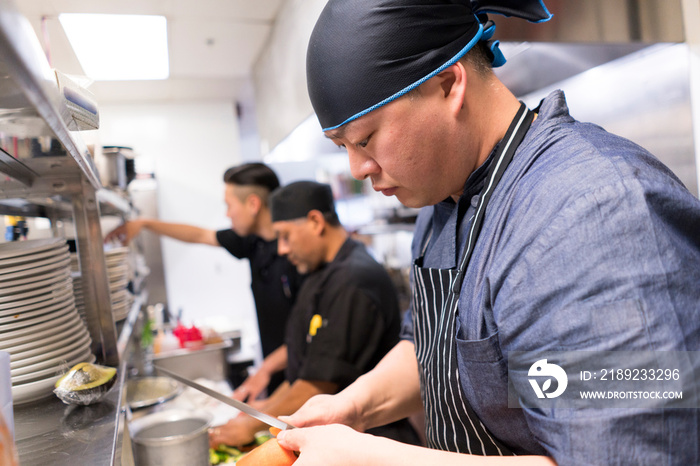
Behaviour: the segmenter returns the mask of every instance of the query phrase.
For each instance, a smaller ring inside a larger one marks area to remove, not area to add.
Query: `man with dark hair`
[[[152,219],[138,219],[127,222],[108,234],[105,240],[118,239],[127,244],[143,229],[181,241],[222,247],[239,259],[249,259],[251,271],[251,286],[255,302],[263,356],[267,361],[233,393],[237,399],[255,399],[267,386],[270,392],[284,380],[282,370],[286,356],[286,349],[283,344],[286,321],[301,283],[302,278],[285,258],[277,254],[277,243],[272,226],[268,202],[270,193],[279,187],[279,181],[273,170],[261,163],[246,163],[229,169],[224,173],[225,191],[224,197],[227,207],[227,215],[231,220],[233,228],[217,231],[184,224],[169,223]]]
[[[402,329],[402,341],[373,369],[337,395],[315,397],[286,421],[298,427],[278,434],[280,445],[300,453],[299,462],[305,465],[390,464],[402,465],[513,464],[700,464],[700,411],[697,404],[700,334],[700,202],[648,151],[595,125],[578,122],[570,114],[562,91],[554,91],[532,111],[517,99],[479,58],[485,54],[494,67],[505,62],[495,42],[489,41],[496,28],[487,16],[497,13],[538,22],[551,18],[541,0],[328,0],[316,24],[307,51],[307,80],[310,99],[326,136],[347,150],[353,177],[371,180],[374,189],[411,207],[422,207],[415,227],[412,276],[413,300]],[[423,409],[428,449],[402,445],[357,432]],[[682,366],[678,380],[683,400],[615,400],[615,394],[668,390],[670,380],[625,379],[626,374],[646,367],[668,372]],[[588,404],[575,387],[583,381],[574,367],[563,364],[562,353],[583,359],[597,375],[584,390],[615,390],[610,399]],[[510,368],[528,351],[533,358],[525,368]],[[614,383],[601,370],[602,366],[618,369]],[[615,367],[602,358],[617,358]]]
[[[335,393],[349,385],[362,374],[372,369],[399,340],[400,316],[397,295],[387,271],[369,255],[363,245],[351,239],[338,220],[330,186],[309,181],[300,181],[279,189],[271,197],[273,228],[277,235],[279,254],[287,257],[300,273],[307,274],[289,318],[285,341],[288,351],[286,380],[259,408],[274,416],[291,414],[312,396],[324,393]],[[239,416],[226,424],[212,429],[209,442],[214,448],[220,444],[241,445],[252,441],[254,433],[267,427],[249,416]],[[373,433],[408,443],[418,443],[419,439],[406,418],[378,428]]]

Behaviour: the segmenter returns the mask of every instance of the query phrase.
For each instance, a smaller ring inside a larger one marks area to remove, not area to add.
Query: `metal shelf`
[[[50,67],[39,42],[28,20],[20,14],[10,0],[0,0],[0,74],[3,78],[0,83],[0,118],[5,137],[11,131],[12,145],[3,148],[6,153],[39,176],[52,177],[56,176],[50,163],[35,163],[37,158],[67,158],[72,162],[61,167],[86,179],[95,190],[101,189],[101,185],[92,157],[78,133],[69,131],[68,126],[72,117],[59,91],[54,72]],[[19,180],[26,186],[32,186],[32,177]],[[55,139],[61,145],[60,149],[50,142]]]
[[[119,361],[115,324],[110,310],[111,305],[100,221],[102,211],[124,215],[130,210],[129,202],[117,194],[103,191],[93,159],[79,133],[68,129],[74,122],[60,90],[55,73],[50,67],[37,37],[29,22],[17,9],[11,0],[0,0],[0,175],[0,199],[0,213],[24,216],[42,216],[50,219],[55,226],[58,220],[73,219],[81,270],[83,274],[87,324],[93,343],[92,349],[101,364],[116,365]]]

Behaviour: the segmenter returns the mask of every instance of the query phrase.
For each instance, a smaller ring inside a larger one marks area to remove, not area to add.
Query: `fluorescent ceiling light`
[[[89,14],[60,14],[59,19],[74,50],[86,74],[94,80],[147,80],[168,79],[169,73],[167,38],[167,23],[165,17],[161,16]]]

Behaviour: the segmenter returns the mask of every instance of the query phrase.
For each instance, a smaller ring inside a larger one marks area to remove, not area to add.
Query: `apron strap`
[[[534,112],[528,109],[522,101],[520,107],[503,138],[487,175],[487,181],[483,192],[480,198],[469,232],[466,245],[458,265],[458,272],[451,287],[453,293],[459,296],[465,272],[470,260],[476,243],[483,224],[486,209],[491,196],[509,164],[534,119]]]

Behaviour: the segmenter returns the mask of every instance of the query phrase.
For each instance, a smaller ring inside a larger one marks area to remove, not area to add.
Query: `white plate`
[[[4,324],[0,325],[0,338],[4,339],[7,335],[3,332],[10,332],[21,328],[32,327],[37,324],[53,320],[68,314],[75,313],[76,311],[74,307],[67,307],[62,310],[55,311],[41,316],[8,324]]]
[[[0,317],[13,316],[25,312],[33,311],[54,305],[54,304],[68,301],[72,297],[72,293],[69,287],[67,287],[57,292],[47,299],[23,306],[10,308],[9,309],[0,307]]]
[[[22,285],[12,286],[0,286],[0,296],[6,296],[15,295],[27,291],[48,286],[60,281],[65,280],[69,278],[69,274],[67,270],[58,270],[56,273],[48,274],[43,279]]]
[[[78,327],[78,331],[73,330],[72,332],[61,332],[64,337],[63,341],[55,341],[47,343],[39,347],[25,350],[25,351],[10,353],[11,357],[10,358],[11,363],[20,361],[26,359],[33,358],[36,356],[43,356],[61,348],[63,346],[64,348],[78,340],[84,338],[88,331],[82,327]]]
[[[74,366],[79,363],[87,359],[91,353],[88,348],[76,356],[61,363],[56,366],[34,372],[29,374],[14,376],[11,378],[12,385],[19,385],[44,379],[55,376],[55,375],[64,374]]]
[[[117,248],[105,249],[104,252],[105,256],[108,257],[112,257],[121,255],[125,255],[129,253],[129,247],[115,247]]]
[[[59,295],[63,295],[67,289],[72,290],[72,286],[68,278],[63,282],[59,282],[44,289],[32,291],[10,296],[0,297],[0,310],[7,310],[19,308],[27,305],[45,301],[50,301]]]
[[[54,385],[62,375],[58,375],[46,379],[30,383],[12,386],[13,405],[18,405],[46,398],[53,394]],[[94,354],[86,360],[91,363],[95,361]]]
[[[42,274],[21,278],[14,280],[8,280],[0,282],[0,287],[4,288],[9,287],[17,286],[32,283],[38,281],[44,280],[50,277],[55,276],[61,275],[66,273],[66,269],[56,269],[56,270]]]
[[[58,262],[29,269],[13,273],[6,273],[0,274],[0,282],[23,277],[40,275],[49,272],[59,269],[68,268],[69,259],[66,258]]]
[[[86,348],[89,348],[92,343],[89,334],[85,333],[76,340],[74,340],[64,347],[57,350],[54,350],[42,355],[31,357],[10,363],[11,371],[11,376],[26,374],[58,364],[63,360],[69,359],[78,354]]]
[[[74,315],[71,319],[65,321],[53,327],[53,326],[41,331],[7,340],[3,338],[0,342],[0,351],[4,351],[10,353],[40,346],[46,344],[61,338],[66,331],[72,332],[76,332],[78,327],[83,325],[79,317]]]
[[[106,257],[105,259],[106,265],[108,268],[113,267],[128,266],[127,260],[127,256],[119,256],[117,257]]]
[[[50,238],[46,239],[42,239],[13,242],[0,243],[0,258],[5,259],[39,252],[58,247],[66,244],[65,238]]]
[[[11,331],[4,331],[4,326],[0,326],[0,339],[4,342],[14,340],[18,338],[22,338],[35,335],[38,332],[53,328],[70,320],[76,318],[75,314],[69,312],[63,315],[60,315],[51,320],[39,323],[32,326],[19,328]]]
[[[6,259],[0,259],[0,269],[31,262],[36,262],[57,256],[66,254],[69,248],[67,244],[61,247],[38,253],[25,255]]]
[[[0,268],[0,274],[5,275],[12,274],[37,268],[48,265],[54,264],[58,262],[65,261],[69,262],[70,260],[67,253],[56,255],[49,258],[32,262],[25,263],[23,264]]]
[[[121,312],[123,312],[129,308],[129,304],[128,301],[122,301],[121,303],[112,306],[112,310],[113,314]]]
[[[123,290],[127,287],[128,283],[128,279],[123,279],[123,280],[111,282],[109,284],[109,288],[112,293],[122,290]]]
[[[74,302],[69,295],[69,298],[60,302],[53,303],[49,306],[41,308],[36,310],[14,314],[7,317],[0,317],[0,325],[17,322],[21,322],[23,320],[29,319],[46,314],[51,312],[69,307],[75,308]]]
[[[125,319],[129,316],[130,306],[126,306],[122,309],[113,311],[113,318],[115,321],[120,321]]]
[[[122,289],[111,293],[110,295],[112,303],[115,304],[118,302],[125,300],[129,298],[131,293],[126,289]]]
[[[107,271],[108,275],[114,275],[118,274],[127,273],[128,271],[128,266],[125,264],[116,264],[112,265],[107,265]]]
[[[110,283],[120,282],[124,281],[122,282],[128,283],[129,279],[129,276],[128,272],[124,272],[126,273],[121,273],[112,275],[108,275],[108,279]]]
[[[6,296],[0,296],[0,302],[6,305],[9,303],[14,303],[48,294],[52,294],[56,291],[61,290],[67,286],[72,287],[72,283],[68,280],[64,280],[64,281],[56,283],[46,287]]]

